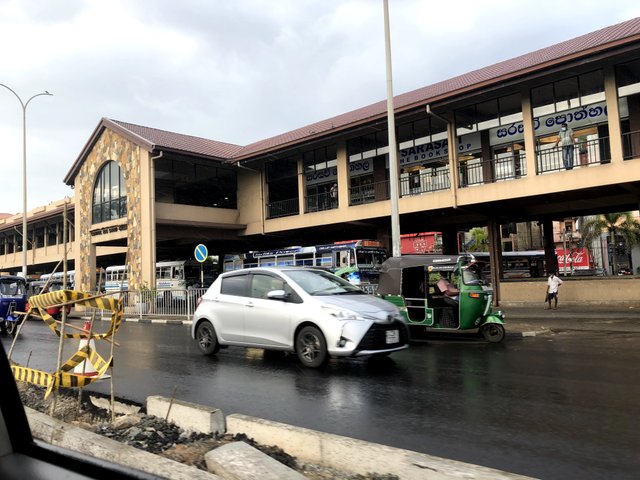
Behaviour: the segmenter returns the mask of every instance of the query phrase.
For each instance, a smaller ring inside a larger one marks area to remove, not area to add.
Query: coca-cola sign
[[[588,249],[583,248],[579,248],[571,250],[568,249],[563,251],[562,247],[556,250],[559,268],[561,272],[566,266],[567,269],[572,268],[575,270],[584,269],[589,269],[590,266]]]

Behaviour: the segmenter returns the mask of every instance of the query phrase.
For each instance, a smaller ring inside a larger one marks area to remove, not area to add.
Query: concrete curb
[[[313,463],[355,474],[365,475],[371,473],[396,475],[403,480],[440,480],[461,478],[483,480],[514,479],[525,479],[532,478],[480,466],[474,465],[415,452],[280,423],[240,414],[227,415],[227,433],[234,434],[242,433],[265,445],[276,445],[303,462]]]
[[[195,467],[188,466],[161,456],[146,452],[81,428],[62,422],[30,408],[25,408],[31,430],[34,437],[50,444],[78,452],[127,467],[135,470],[142,471],[164,478],[175,480],[223,480],[219,476],[206,472]]]

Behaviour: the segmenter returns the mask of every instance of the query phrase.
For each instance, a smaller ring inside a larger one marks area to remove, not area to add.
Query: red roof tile
[[[583,56],[614,46],[618,43],[627,43],[638,40],[640,33],[640,17],[611,26],[520,56],[452,78],[432,85],[399,95],[394,97],[394,106],[397,111],[418,103],[424,104],[446,97],[452,97],[456,94],[487,82],[492,83],[503,81],[505,77],[513,77],[532,69],[539,69],[551,63],[559,63],[568,57]],[[386,113],[386,100],[296,129],[289,132],[256,142],[241,148],[234,156],[235,160],[245,159],[277,147],[301,140],[307,137],[316,137],[336,129],[343,129],[351,124],[358,123]]]
[[[242,147],[238,145],[231,144],[194,136],[181,134],[133,124],[116,120],[110,120],[114,123],[152,144],[153,148],[163,149],[162,148],[199,154],[222,159],[228,159],[234,156]]]

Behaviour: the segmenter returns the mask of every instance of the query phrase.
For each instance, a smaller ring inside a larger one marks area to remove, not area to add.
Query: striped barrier
[[[50,373],[14,364],[11,367],[16,380],[46,387],[45,400],[52,391],[61,387],[83,387],[103,377],[107,369],[112,365],[113,357],[106,360],[94,349],[87,343],[64,362],[58,371]],[[61,335],[57,321],[46,312],[47,307],[58,306],[64,306],[72,304],[112,311],[110,329],[105,333],[92,333],[90,336],[88,331],[77,333],[65,333],[64,338],[95,340],[106,340],[114,335],[121,325],[122,311],[122,304],[120,300],[108,297],[96,296],[86,293],[67,290],[63,290],[32,296],[29,300],[30,307],[27,315],[39,316],[57,336]],[[71,373],[75,367],[88,360],[92,364],[97,372],[90,375],[83,375]]]

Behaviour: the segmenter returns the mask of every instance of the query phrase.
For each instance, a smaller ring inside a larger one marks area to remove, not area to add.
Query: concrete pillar
[[[533,109],[530,96],[530,89],[526,88],[521,91],[521,99],[523,119],[525,151],[526,153],[527,176],[533,176],[537,175],[537,160],[536,141],[533,120]]]
[[[459,253],[458,242],[457,229],[451,228],[442,228],[442,244],[443,254],[450,255],[454,255]]]
[[[373,160],[374,174],[374,191],[375,201],[389,200],[389,189],[386,183],[386,155],[375,156]]]
[[[342,210],[348,209],[349,205],[350,189],[349,166],[347,155],[346,142],[344,141],[337,142],[337,172],[338,194],[338,208]]]
[[[622,134],[621,130],[619,110],[617,86],[615,80],[615,72],[613,66],[606,66],[604,70],[605,95],[608,114],[608,128],[611,153],[611,162],[623,162]]]
[[[490,266],[491,276],[491,282],[493,289],[493,306],[498,307],[500,303],[500,280],[502,277],[502,256],[501,241],[500,226],[495,218],[489,218],[487,223],[488,229]]]
[[[298,181],[297,184],[297,188],[299,193],[298,198],[299,208],[298,210],[300,215],[306,212],[306,188],[304,174],[304,166],[302,156],[297,161],[297,177]]]
[[[155,288],[155,283],[156,275],[155,271],[156,255],[156,225],[154,211],[155,195],[154,180],[152,177],[152,160],[149,152],[139,149],[140,173],[140,222],[139,251],[135,252],[135,246],[129,245],[129,264],[134,264],[136,259],[131,257],[131,255],[139,255],[141,280],[145,284],[150,288]],[[141,285],[129,285],[129,288],[139,288]],[[136,190],[128,189],[128,193]]]
[[[458,170],[458,156],[456,126],[453,120],[447,123],[447,136],[449,148],[448,149],[449,173],[450,183],[450,187],[452,198],[452,204],[453,208],[457,208]]]
[[[553,233],[553,223],[551,219],[546,218],[541,221],[543,232],[543,236],[545,255],[545,261],[547,273],[552,269],[557,272],[558,268],[557,258],[555,248]]]
[[[482,171],[483,177],[483,183],[491,183],[495,181],[495,173],[494,162],[492,161],[492,157],[490,143],[490,137],[489,130],[484,130],[480,132],[481,138]]]

